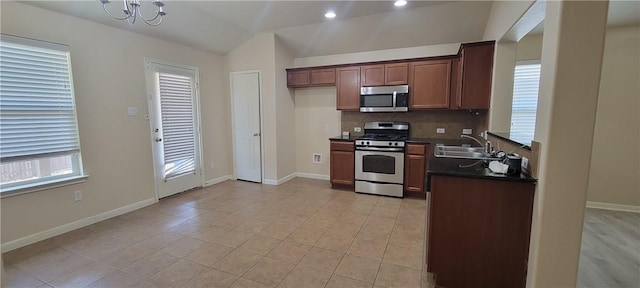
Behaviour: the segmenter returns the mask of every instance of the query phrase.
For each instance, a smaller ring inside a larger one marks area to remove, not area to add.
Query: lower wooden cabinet
[[[330,141],[330,182],[334,184],[354,186],[355,182],[354,171],[355,173],[355,161],[354,142],[348,141]]]
[[[485,179],[432,175],[431,180],[427,249],[427,270],[435,274],[437,287],[489,287],[500,288],[525,287],[528,263],[529,244],[535,185],[534,183],[505,181]]]
[[[405,191],[411,192],[426,193],[425,188],[426,172],[428,168],[429,144],[407,144],[406,148],[405,163]]]

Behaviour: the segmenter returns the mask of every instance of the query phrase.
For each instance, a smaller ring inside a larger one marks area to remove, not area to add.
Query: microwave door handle
[[[393,106],[392,106],[395,110],[396,106],[396,100],[397,98],[396,93],[398,92],[394,91],[393,94],[392,98]]]

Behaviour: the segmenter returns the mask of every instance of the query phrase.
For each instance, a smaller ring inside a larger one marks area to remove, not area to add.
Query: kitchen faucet
[[[484,147],[486,153],[491,154],[493,151],[493,146],[491,142],[487,140],[485,141],[487,142],[483,143],[477,139],[471,136],[462,134],[464,135],[461,135],[461,138],[468,138],[473,140],[479,144],[480,146]]]

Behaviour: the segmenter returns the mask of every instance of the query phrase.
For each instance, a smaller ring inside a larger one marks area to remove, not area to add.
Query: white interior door
[[[234,149],[236,175],[236,179],[262,183],[261,158],[260,99],[260,84],[258,72],[233,72],[231,75],[231,93],[233,109]]]
[[[165,63],[160,63],[153,60],[147,60],[147,81],[150,98],[150,106],[151,134],[153,151],[154,169],[158,198],[165,197],[197,187],[202,187],[198,111],[198,69],[194,67],[181,66]]]

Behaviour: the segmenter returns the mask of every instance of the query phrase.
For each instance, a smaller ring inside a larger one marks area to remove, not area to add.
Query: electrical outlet
[[[322,164],[322,154],[318,153],[313,153],[313,163],[316,164]]]
[[[465,135],[471,135],[472,133],[472,129],[463,129],[462,134]]]
[[[74,202],[79,201],[83,200],[82,199],[82,191],[75,191],[74,194]]]
[[[529,160],[529,159],[525,157],[522,157],[521,166],[525,168],[527,168],[529,163],[528,164]]]
[[[215,168],[215,163],[214,162],[210,162],[210,168],[213,169]]]
[[[355,127],[353,128],[354,132],[361,132],[361,127]]]
[[[445,132],[445,128],[437,128],[436,131],[436,133],[440,134],[444,134]]]

